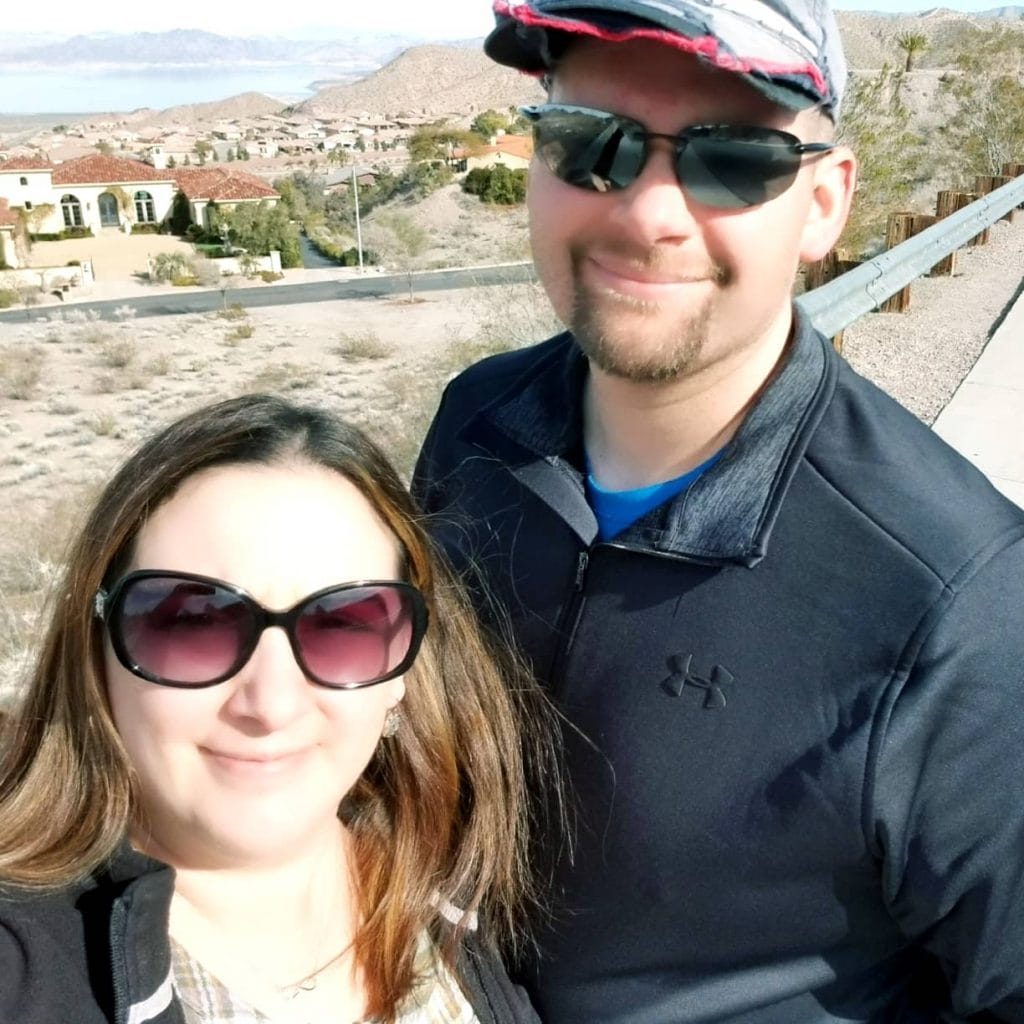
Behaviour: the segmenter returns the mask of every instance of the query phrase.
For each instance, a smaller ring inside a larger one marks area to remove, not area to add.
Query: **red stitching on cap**
[[[495,13],[503,15],[530,27],[543,28],[590,36],[607,42],[622,42],[634,39],[647,39],[665,44],[687,53],[704,57],[720,70],[741,73],[760,72],[769,76],[801,74],[810,78],[821,97],[827,99],[829,90],[821,71],[812,63],[790,65],[739,57],[719,52],[719,41],[713,35],[692,39],[667,30],[638,27],[615,32],[581,22],[540,15],[524,5],[518,5],[514,8],[505,0],[495,0],[493,7]]]

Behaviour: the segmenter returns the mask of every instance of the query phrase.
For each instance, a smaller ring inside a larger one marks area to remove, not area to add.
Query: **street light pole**
[[[355,164],[352,168],[352,179],[354,200],[357,241],[357,249],[359,272],[363,274],[363,251],[361,233],[361,227],[357,177]]]

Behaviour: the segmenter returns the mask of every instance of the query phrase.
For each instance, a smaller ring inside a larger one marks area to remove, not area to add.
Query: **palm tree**
[[[929,43],[927,36],[919,32],[906,31],[896,37],[896,45],[906,53],[905,72],[911,72],[916,56],[928,49]]]

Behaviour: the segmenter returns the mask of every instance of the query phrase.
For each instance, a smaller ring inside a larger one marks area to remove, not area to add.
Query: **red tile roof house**
[[[179,189],[189,201],[192,219],[194,223],[210,228],[210,207],[213,203],[220,209],[230,209],[240,204],[265,202],[275,206],[280,197],[276,191],[255,175],[222,167],[208,168],[179,168],[172,171]]]
[[[70,228],[90,229],[93,233],[109,230],[130,231],[133,224],[160,223],[169,215],[176,188],[172,175],[143,162],[97,154],[54,164],[45,159],[11,160],[0,163],[0,198],[6,198],[10,206],[22,208],[28,216],[31,232],[41,234],[55,234]]]
[[[70,228],[88,229],[95,233],[110,231],[130,232],[134,224],[161,224],[170,216],[176,195],[180,192],[187,198],[193,222],[209,227],[209,203],[229,208],[241,203],[277,202],[280,196],[254,174],[222,168],[180,168],[163,171],[141,161],[101,155],[93,155],[56,164],[40,157],[16,158],[0,162],[0,201],[6,200],[9,211],[23,210],[33,234],[55,234]],[[6,262],[12,267],[12,246],[5,246]]]

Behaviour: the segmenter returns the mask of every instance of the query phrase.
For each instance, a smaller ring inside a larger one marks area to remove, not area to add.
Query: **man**
[[[549,103],[531,111],[537,144],[528,197],[536,270],[568,332],[532,348],[484,360],[450,383],[422,452],[415,485],[448,551],[508,616],[523,650],[569,720],[566,757],[580,813],[574,858],[558,867],[559,897],[527,980],[546,1024],[1024,1020],[1024,515],[918,421],[849,369],[790,304],[797,264],[823,257],[841,232],[855,182],[854,156],[832,140],[845,74],[836,23],[822,0],[530,0],[502,5],[486,48],[497,61],[548,76]]]

